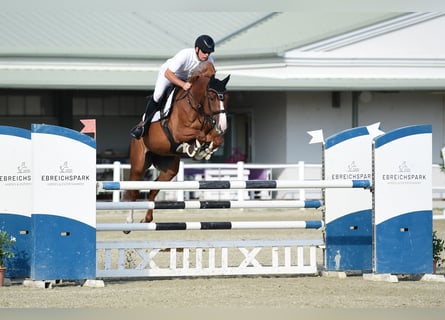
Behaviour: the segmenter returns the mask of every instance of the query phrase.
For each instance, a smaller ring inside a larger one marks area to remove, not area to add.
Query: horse
[[[190,89],[186,91],[181,88],[176,88],[168,115],[150,124],[147,134],[140,139],[131,138],[129,157],[131,166],[129,180],[134,181],[142,180],[145,171],[152,165],[160,172],[155,181],[171,181],[177,174],[181,157],[185,156],[197,160],[204,159],[208,160],[211,156],[224,141],[223,135],[227,128],[226,112],[228,96],[226,87],[231,75],[222,80],[215,78],[216,70],[210,61],[200,63],[192,73],[188,80],[192,85]],[[136,201],[139,191],[135,190],[128,190],[125,196],[126,200]],[[147,223],[153,221],[153,209],[148,209],[145,216],[140,222]],[[149,190],[148,201],[154,201],[160,190]],[[133,213],[131,212],[126,222],[133,222]]]

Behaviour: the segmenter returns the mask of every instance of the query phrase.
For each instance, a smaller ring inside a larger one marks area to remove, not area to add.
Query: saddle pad
[[[162,118],[163,118],[167,117],[170,111],[172,103],[173,95],[175,91],[173,89],[169,96],[163,109],[162,107],[161,110],[157,111],[154,115],[151,122],[153,122],[152,123],[160,120],[162,115]],[[162,114],[161,113],[162,110]]]

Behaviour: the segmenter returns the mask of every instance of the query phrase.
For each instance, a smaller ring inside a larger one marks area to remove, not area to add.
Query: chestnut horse
[[[200,63],[188,80],[192,85],[188,92],[179,87],[173,98],[169,114],[160,120],[150,124],[148,132],[139,140],[132,138],[130,144],[130,161],[131,165],[129,181],[136,181],[141,180],[146,170],[152,165],[160,172],[156,181],[169,181],[175,177],[178,171],[181,155],[198,160],[204,159],[208,160],[215,151],[223,142],[222,136],[227,128],[226,110],[227,100],[226,86],[231,76],[227,76],[224,80],[215,79],[215,67],[210,61]],[[138,190],[131,190],[126,193],[126,200],[137,201]],[[140,222],[151,222],[153,218],[153,209],[148,209],[145,216]],[[148,201],[154,201],[160,190],[149,190]],[[133,223],[133,213],[126,220]]]

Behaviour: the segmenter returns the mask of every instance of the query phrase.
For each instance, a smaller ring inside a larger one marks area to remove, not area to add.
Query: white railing
[[[176,181],[199,180],[206,178],[211,178],[221,180],[231,179],[234,180],[247,180],[251,170],[264,170],[263,176],[260,180],[285,179],[296,179],[300,180],[311,179],[321,179],[321,164],[307,164],[303,161],[293,164],[255,164],[245,163],[241,161],[236,163],[185,163],[181,161],[178,173],[175,179]],[[112,164],[97,164],[98,173],[103,172],[108,170],[112,170],[112,176],[104,180],[121,181],[124,176],[124,170],[130,170],[130,164],[123,164],[117,161]],[[301,200],[306,200],[306,196],[307,190],[302,189],[292,192],[298,194],[290,194],[290,192],[282,191],[281,198],[291,197]],[[188,191],[176,190],[176,201],[184,201],[188,193]],[[246,191],[242,190],[236,190],[237,195],[235,198],[241,202],[246,196]],[[202,173],[196,173],[193,177],[185,175],[188,169],[202,170]],[[113,195],[112,202],[120,202],[120,191],[113,191]],[[281,172],[275,174],[274,170],[280,170]],[[148,169],[155,171],[156,169],[152,167]],[[287,170],[292,172],[284,172]],[[318,199],[321,196],[317,195]]]
[[[256,169],[264,170],[267,175],[260,180],[270,180],[287,179],[291,180],[322,179],[322,168],[321,164],[308,164],[303,161],[293,164],[255,164],[245,163],[241,161],[236,163],[185,163],[181,161],[178,173],[175,179],[177,181],[195,180],[200,180],[209,177],[205,172],[211,172],[210,178],[221,180],[231,179],[234,180],[248,180],[249,170]],[[433,173],[433,184],[432,193],[433,199],[440,208],[445,206],[445,175],[440,174],[440,166],[434,163],[432,167]],[[123,180],[125,170],[130,170],[130,164],[123,164],[117,161],[111,164],[97,164],[96,167],[98,173],[112,170],[112,176],[103,180],[119,181]],[[295,190],[281,191],[281,194],[277,194],[276,198],[285,198],[290,196],[293,199],[306,200],[307,194],[309,190],[302,189]],[[169,195],[177,201],[184,201],[190,191],[178,190],[176,191],[169,191]],[[239,201],[245,200],[248,195],[246,190],[233,190],[230,196]],[[186,176],[187,169],[193,169],[202,170],[203,173],[198,173],[194,177]],[[120,202],[121,191],[113,191],[112,202]],[[321,195],[320,191],[311,190],[311,199],[320,199]],[[442,215],[434,215],[434,219],[445,219],[445,208]],[[267,197],[264,190],[259,198]],[[150,169],[155,174],[156,169],[152,167]],[[280,170],[279,174],[273,171]]]

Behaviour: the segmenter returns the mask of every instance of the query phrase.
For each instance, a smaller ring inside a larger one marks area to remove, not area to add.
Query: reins
[[[225,110],[221,110],[213,111],[211,107],[211,100],[208,94],[209,91],[215,92],[217,96],[219,101],[224,101],[224,93],[220,93],[215,90],[211,89],[207,87],[205,93],[205,98],[207,98],[208,107],[209,107],[210,114],[206,113],[203,107],[202,103],[198,103],[195,107],[191,100],[198,101],[193,95],[190,90],[184,92],[184,94],[177,98],[174,102],[177,102],[181,100],[186,99],[190,107],[203,117],[203,120],[199,119],[198,120],[201,124],[201,129],[203,129],[208,122],[214,129],[216,125],[216,120],[214,117],[219,114],[227,112]]]

